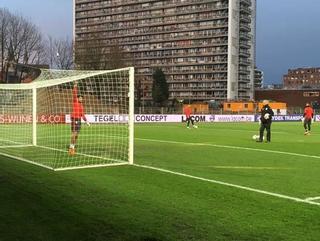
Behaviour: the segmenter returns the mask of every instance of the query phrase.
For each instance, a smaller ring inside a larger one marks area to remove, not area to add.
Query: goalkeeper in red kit
[[[190,121],[193,127],[194,128],[198,128],[198,126],[194,125],[194,121],[192,116],[190,115],[192,114],[191,105],[189,105],[184,108],[184,113],[186,117],[187,127],[189,130],[190,126]]]
[[[79,95],[78,94],[78,89],[77,82],[75,82],[74,85],[72,92],[73,98],[73,103],[71,117],[71,142],[69,148],[69,154],[74,156],[75,152],[75,147],[81,128],[81,119],[82,119],[86,122],[89,127],[91,125],[90,124],[86,118],[84,112],[84,108],[82,103],[83,101],[83,96]]]
[[[305,131],[304,135],[310,135],[311,128],[311,124],[313,120],[314,111],[313,110],[309,103],[306,103],[305,110],[304,108],[303,120],[302,118]]]

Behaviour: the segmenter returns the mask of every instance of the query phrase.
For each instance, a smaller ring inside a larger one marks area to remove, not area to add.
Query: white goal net
[[[115,70],[103,71],[84,71],[72,70],[68,71],[52,70],[43,70],[38,78],[31,83],[21,84],[0,84],[0,155],[6,156],[56,170],[127,164],[133,164],[134,83],[134,68],[129,68]]]

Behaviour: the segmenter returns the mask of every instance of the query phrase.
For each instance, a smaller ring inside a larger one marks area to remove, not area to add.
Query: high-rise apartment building
[[[141,84],[145,101],[151,98],[152,75],[155,68],[161,68],[165,74],[169,85],[170,99],[188,99],[199,101],[234,99],[241,99],[246,100],[253,99],[255,55],[255,28],[256,0],[74,0],[74,37],[77,48],[88,46],[90,42],[99,44],[101,48],[109,49],[118,45],[124,52],[124,57],[133,64],[136,69],[136,80]]]
[[[264,79],[263,71],[262,71],[256,67],[255,68],[254,82],[254,86],[257,90],[258,89],[263,87],[263,77]]]

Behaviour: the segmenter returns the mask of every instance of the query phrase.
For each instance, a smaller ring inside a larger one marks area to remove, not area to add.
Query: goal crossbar
[[[30,83],[12,84],[0,84],[0,89],[15,90],[19,89],[21,90],[26,89],[30,89],[48,87],[66,83],[97,76],[102,75],[114,73],[121,71],[134,71],[134,67],[128,67],[130,68],[126,68],[114,70],[94,71],[81,71],[81,74],[75,76],[57,77],[56,77],[52,79],[46,80],[42,74],[36,79]],[[52,73],[53,75],[56,73],[66,73],[66,74],[70,71],[66,70],[53,70],[41,69],[42,71]]]

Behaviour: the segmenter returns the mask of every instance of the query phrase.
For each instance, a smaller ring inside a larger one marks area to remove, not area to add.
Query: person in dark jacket
[[[269,101],[268,100],[264,100],[263,102],[263,106],[260,112],[261,112],[260,123],[260,133],[259,140],[256,142],[262,142],[263,140],[264,132],[265,128],[267,132],[267,138],[266,142],[270,142],[271,140],[271,129],[272,117],[274,116],[274,112],[273,111],[269,105]]]

